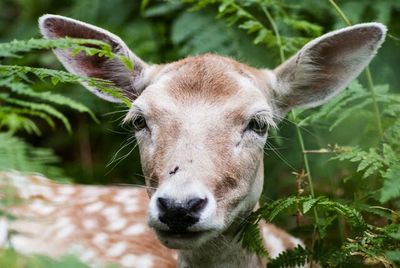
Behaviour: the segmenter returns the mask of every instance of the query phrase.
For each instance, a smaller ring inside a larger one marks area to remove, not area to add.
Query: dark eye
[[[134,120],[133,125],[135,130],[138,131],[144,129],[147,125],[144,117],[143,116],[139,116]]]
[[[268,124],[265,122],[260,121],[256,119],[251,119],[247,127],[247,129],[251,130],[255,132],[260,135],[265,135],[268,129]]]

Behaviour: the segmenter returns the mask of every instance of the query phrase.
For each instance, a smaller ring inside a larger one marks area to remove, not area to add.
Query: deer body
[[[60,190],[49,198],[43,192],[38,196],[47,202],[44,208],[34,204],[13,209],[20,215],[36,214],[40,220],[48,212],[48,220],[31,230],[37,230],[30,238],[36,240],[44,227],[49,232],[42,252],[56,254],[77,244],[83,247],[83,259],[116,262],[127,267],[265,267],[265,261],[245,250],[235,236],[238,226],[256,207],[263,187],[263,148],[267,138],[268,127],[274,127],[287,111],[297,106],[316,106],[338,93],[368,64],[385,38],[386,27],[377,23],[360,24],[327,34],[307,44],[297,54],[274,70],[253,68],[229,58],[211,54],[189,57],[176,62],[160,65],[149,65],[131,52],[120,38],[111,33],[92,25],[56,15],[45,15],[38,20],[41,31],[46,38],[68,37],[97,39],[109,44],[115,54],[129,58],[135,66],[133,70],[126,67],[119,59],[72,53],[67,50],[55,50],[55,54],[68,70],[73,73],[112,81],[133,104],[123,122],[133,125],[138,143],[148,199],[143,190],[112,187],[57,186],[48,182],[40,181]],[[261,227],[266,247],[273,258],[286,249],[292,248],[302,242],[265,222]],[[66,222],[63,213],[79,218],[79,223],[66,225],[56,236],[50,231]],[[83,85],[100,97],[109,101],[120,102],[114,97],[85,84]],[[28,254],[34,243],[19,243]],[[91,221],[90,212],[103,216]],[[116,242],[109,246],[100,243],[110,239]],[[59,238],[59,246],[48,246]],[[24,188],[19,187],[17,193],[24,195]],[[67,193],[79,194],[75,199]],[[100,253],[90,252],[95,247]],[[38,197],[27,195],[28,200]],[[30,185],[28,181],[19,185]],[[101,251],[103,245],[107,250]]]
[[[152,230],[148,227],[146,214],[149,200],[145,189],[136,187],[94,186],[56,184],[40,175],[26,175],[15,172],[1,172],[0,177],[0,188],[9,190],[8,199],[20,199],[21,203],[17,202],[6,211],[18,217],[18,221],[0,222],[0,246],[11,246],[23,254],[44,254],[55,258],[69,254],[75,254],[83,261],[93,265],[116,264],[121,267],[154,268],[193,267],[263,267],[263,261],[253,254],[244,250],[229,232],[211,241],[195,251],[186,250],[178,252],[167,248],[160,243]],[[293,247],[301,242],[270,224],[263,224],[262,228],[267,248],[272,256],[276,256],[285,249]],[[8,237],[13,232],[17,232]]]

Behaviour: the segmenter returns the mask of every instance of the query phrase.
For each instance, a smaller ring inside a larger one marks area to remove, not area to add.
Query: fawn
[[[69,72],[80,75],[110,80],[133,102],[123,122],[133,124],[139,149],[146,187],[89,186],[56,184],[38,175],[23,175],[17,172],[1,172],[1,185],[11,185],[19,197],[30,201],[9,208],[19,219],[10,223],[3,220],[0,242],[9,243],[23,254],[40,253],[56,257],[73,251],[83,260],[96,266],[111,263],[126,267],[266,267],[266,261],[243,248],[235,235],[239,224],[256,208],[263,186],[263,150],[269,127],[274,127],[291,108],[302,106],[314,107],[321,104],[345,88],[371,60],[385,39],[386,27],[379,23],[365,23],[331,32],[308,43],[295,55],[273,70],[253,68],[229,58],[211,54],[193,56],[167,64],[147,64],[132,52],[119,37],[98,27],[58,15],[44,15],[38,20],[43,37],[52,39],[66,37],[98,39],[109,44],[114,53],[128,57],[134,64],[134,70],[128,69],[119,59],[94,56],[58,49],[53,52]],[[271,224],[261,223],[260,229],[270,256],[275,257],[281,252],[303,243]],[[85,84],[86,88],[105,100],[119,102],[116,98]],[[7,229],[19,232],[6,240]]]

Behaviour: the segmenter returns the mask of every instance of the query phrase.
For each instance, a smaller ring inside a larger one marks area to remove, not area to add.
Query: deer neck
[[[238,240],[237,235],[235,235],[237,228],[232,229],[225,233],[206,243],[201,247],[197,249],[187,250],[178,250],[178,268],[196,268],[200,267],[219,268],[228,267],[232,268],[247,267],[252,268],[259,267],[263,267],[262,260],[255,254],[243,248],[241,241]]]

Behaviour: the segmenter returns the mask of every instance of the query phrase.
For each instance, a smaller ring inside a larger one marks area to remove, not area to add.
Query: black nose
[[[201,212],[205,207],[207,203],[207,198],[203,199],[199,198],[193,198],[182,203],[176,202],[172,199],[168,198],[161,198],[161,197],[157,199],[157,204],[159,211],[159,220],[164,223],[168,225],[170,231],[177,232],[182,232],[186,231],[188,227],[198,222],[199,221]]]

